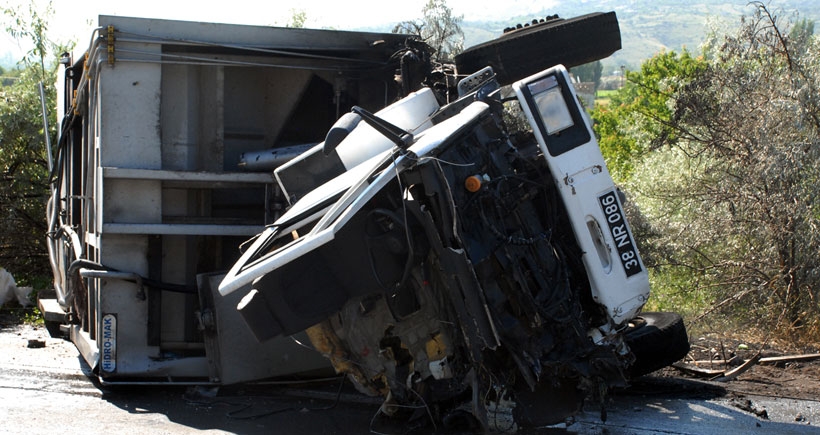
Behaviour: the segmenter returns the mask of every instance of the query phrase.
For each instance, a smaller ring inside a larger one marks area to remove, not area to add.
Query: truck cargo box
[[[289,203],[273,176],[274,167],[318,143],[336,119],[355,105],[377,110],[396,99],[398,89],[393,78],[398,64],[391,56],[405,46],[406,35],[218,24],[107,16],[101,16],[86,53],[79,56],[64,55],[58,87],[61,140],[56,148],[54,188],[49,206],[49,245],[58,304],[65,313],[65,331],[104,382],[234,382],[330,367],[320,355],[287,337],[258,345],[236,320],[235,301],[211,297],[212,282],[241,255],[237,247],[280,216]],[[341,159],[334,154],[321,161],[329,167],[341,166]],[[259,159],[279,155],[266,164]]]

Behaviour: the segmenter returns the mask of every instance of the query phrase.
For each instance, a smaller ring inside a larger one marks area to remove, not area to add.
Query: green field
[[[608,105],[612,96],[618,91],[616,90],[597,90],[595,100],[595,105]]]

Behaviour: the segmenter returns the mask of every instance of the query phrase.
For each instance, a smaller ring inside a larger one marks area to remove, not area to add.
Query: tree
[[[666,140],[674,137],[675,132],[668,124],[672,114],[668,103],[671,96],[684,84],[706,65],[703,59],[692,56],[686,49],[679,53],[673,51],[660,53],[643,63],[639,71],[626,71],[626,82],[624,87],[613,95],[608,105],[594,107],[592,114],[599,143],[614,178],[621,182],[629,180],[634,172],[634,166],[639,163],[644,154]]]
[[[814,34],[814,21],[803,18],[795,23],[788,35],[793,47],[805,47]]]
[[[597,91],[602,75],[603,69],[603,65],[600,60],[597,61],[577,66],[572,68],[571,71],[581,82],[591,82],[595,84],[595,88]]]
[[[36,68],[40,75],[40,80],[44,82],[53,77],[48,77],[49,68],[47,58],[54,53],[59,53],[60,46],[52,41],[47,36],[48,20],[53,14],[53,9],[50,1],[43,11],[39,11],[34,2],[30,1],[25,12],[18,9],[8,7],[0,9],[10,21],[6,25],[6,30],[14,39],[25,40],[31,43],[32,47],[22,60],[23,66]]]
[[[304,28],[305,24],[307,20],[307,13],[303,10],[299,10],[291,9],[292,16],[290,22],[285,26],[291,28]]]
[[[46,253],[45,240],[47,228],[45,220],[45,205],[48,195],[48,158],[44,144],[46,133],[53,143],[56,137],[55,92],[52,85],[56,80],[56,54],[61,52],[59,47],[46,37],[47,21],[51,12],[50,4],[42,15],[31,3],[25,12],[7,8],[1,10],[10,21],[5,27],[13,37],[29,39],[33,47],[21,62],[21,67],[12,81],[4,82],[0,90],[0,159],[0,233],[0,265],[13,272],[19,284],[30,284],[36,277],[47,275],[49,268]],[[49,131],[44,131],[39,90],[39,83],[46,83],[45,92]]]
[[[820,49],[816,40],[805,32],[788,32],[788,23],[780,22],[763,3],[755,3],[753,16],[744,18],[737,31],[731,34],[713,34],[705,43],[703,64],[694,69],[680,68],[664,69],[648,61],[640,76],[631,74],[630,81],[652,91],[643,101],[630,100],[638,108],[654,94],[653,113],[643,113],[641,132],[622,139],[635,141],[643,154],[634,171],[642,176],[630,179],[625,188],[634,194],[657,237],[651,247],[654,259],[665,258],[654,265],[653,276],[668,278],[666,291],[683,293],[689,299],[700,299],[711,307],[703,314],[719,310],[742,322],[755,322],[764,327],[785,326],[789,332],[820,336],[820,260],[816,254],[820,249],[820,81]],[[638,80],[656,74],[657,80]]]
[[[429,0],[422,10],[422,20],[400,22],[393,28],[393,33],[411,34],[417,35],[431,47],[440,61],[450,60],[463,50],[464,35],[461,26],[464,16],[454,16],[451,9],[446,4],[446,0]]]

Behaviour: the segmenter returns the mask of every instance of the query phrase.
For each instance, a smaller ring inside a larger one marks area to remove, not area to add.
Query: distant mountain
[[[681,51],[682,46],[696,52],[707,34],[710,21],[722,23],[721,28],[728,30],[736,28],[742,16],[750,16],[756,8],[746,0],[551,0],[543,3],[557,5],[529,15],[517,15],[513,9],[508,16],[499,16],[498,20],[482,21],[466,21],[461,25],[465,35],[465,48],[496,38],[501,35],[504,28],[550,15],[557,14],[565,19],[589,13],[615,11],[619,20],[622,36],[622,49],[603,61],[607,69],[614,70],[623,65],[630,69],[636,69],[646,59],[663,50]],[[795,19],[795,14],[818,22],[820,29],[820,11],[817,0],[763,0],[772,12],[781,19]],[[0,50],[0,67],[14,67],[21,56]],[[389,32],[396,23],[385,23],[354,30]],[[7,36],[0,48],[13,43]]]
[[[593,12],[615,11],[619,20],[622,37],[622,49],[603,61],[607,69],[615,69],[623,65],[630,69],[637,69],[642,61],[663,50],[680,51],[683,47],[696,52],[708,33],[710,22],[721,23],[720,28],[728,31],[739,26],[741,16],[750,16],[756,9],[746,0],[691,0],[684,2],[677,0],[590,0],[572,1],[562,0],[557,7],[544,10],[536,16],[519,16],[497,21],[471,22],[465,21],[462,26],[465,36],[465,48],[494,38],[501,34],[504,28],[519,23],[523,23],[552,14],[557,14],[565,19]],[[806,18],[820,22],[820,10],[817,6],[817,0],[770,0],[765,2],[774,15],[782,19],[794,19],[798,12],[800,18]]]

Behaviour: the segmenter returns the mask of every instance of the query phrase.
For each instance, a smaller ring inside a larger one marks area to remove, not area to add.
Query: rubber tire
[[[469,48],[454,58],[459,75],[469,75],[487,66],[491,66],[496,74],[498,82],[502,85],[507,85],[558,64],[562,64],[568,68],[592,62],[607,57],[621,48],[620,30],[615,12],[593,13],[569,19],[555,19],[509,32],[496,39]]]
[[[644,312],[632,322],[635,326],[631,326],[625,333],[625,340],[636,358],[635,362],[628,368],[628,374],[630,378],[636,378],[668,366],[686,356],[690,349],[689,341],[683,320],[677,313],[665,312]]]

